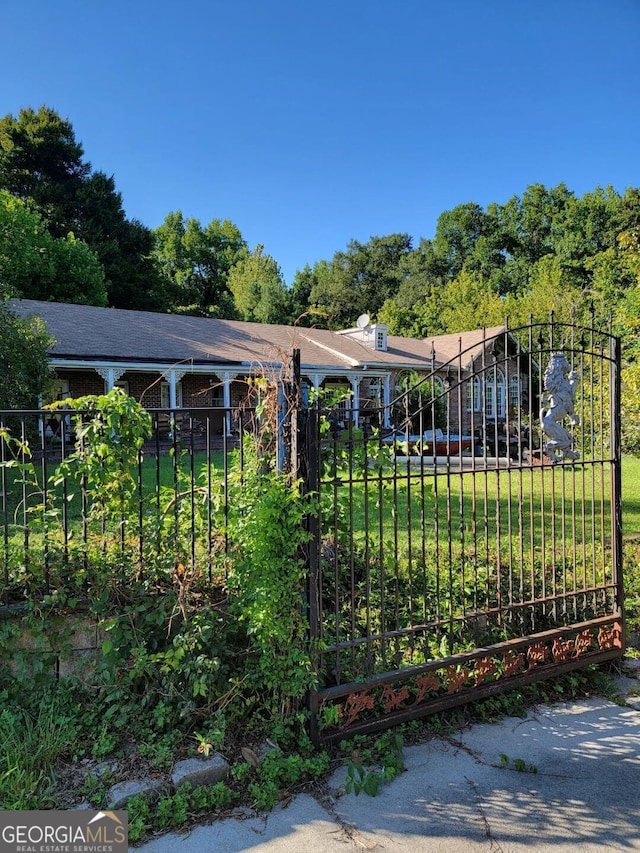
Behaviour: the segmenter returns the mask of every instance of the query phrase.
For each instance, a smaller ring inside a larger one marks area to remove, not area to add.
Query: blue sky
[[[155,229],[170,211],[180,210],[205,224],[214,219],[231,219],[252,248],[260,242],[278,262],[289,285],[296,271],[343,250],[349,241],[405,231],[417,240],[434,236],[438,214],[464,202],[503,203],[535,182],[551,187],[563,182],[578,195],[609,184],[622,193],[628,186],[640,186],[640,0],[228,0],[73,0],[0,0],[0,116],[45,104],[70,120],[92,168],[113,175],[128,215]]]

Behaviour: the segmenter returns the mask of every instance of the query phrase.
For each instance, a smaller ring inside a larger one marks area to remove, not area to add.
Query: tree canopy
[[[42,321],[38,318],[20,318],[10,311],[5,301],[10,294],[0,280],[0,410],[31,408],[35,406],[50,374],[48,359],[48,353],[50,342]]]
[[[260,245],[250,253],[246,253],[235,265],[229,274],[229,287],[234,299],[235,307],[241,319],[264,323],[289,323],[291,316],[291,302],[290,293],[285,286],[279,266],[273,257],[264,253],[264,247]]]
[[[46,228],[41,216],[37,212],[30,210],[25,202],[5,191],[0,190],[0,281],[6,293],[24,298],[98,305],[107,305],[107,300],[103,269],[96,255],[87,244],[70,234],[66,237],[54,238]]]
[[[120,194],[116,191],[114,179],[101,172],[92,172],[91,164],[83,159],[83,148],[76,140],[71,123],[46,106],[42,106],[36,111],[30,108],[20,110],[18,116],[7,115],[0,120],[0,188],[28,204],[31,209],[39,214],[46,229],[53,238],[67,238],[69,234],[86,243],[95,254],[103,268],[108,304],[114,307],[129,308],[155,308],[160,300],[159,281],[151,256],[152,238],[150,230],[136,220],[130,221],[125,215]],[[92,301],[88,293],[81,301]]]
[[[153,255],[165,285],[165,293],[168,300],[167,309],[180,313],[200,314],[206,316],[232,318],[235,314],[233,299],[228,283],[230,271],[237,262],[246,255],[247,246],[238,228],[229,220],[213,220],[205,227],[195,218],[184,219],[180,210],[168,214],[163,223],[154,233],[154,244]]]

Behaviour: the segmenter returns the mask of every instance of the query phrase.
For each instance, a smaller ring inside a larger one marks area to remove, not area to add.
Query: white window
[[[383,380],[380,378],[374,378],[369,381],[368,399],[376,405],[382,405],[383,399]]]
[[[211,380],[211,407],[223,407],[224,403],[224,391],[223,382],[214,377]]]
[[[487,375],[485,382],[485,410],[487,417],[494,418],[496,417],[501,418],[505,416],[506,391],[504,374],[499,370],[491,370]]]
[[[129,390],[129,382],[126,380],[118,380],[114,383],[114,387],[118,387],[123,389],[126,395],[128,396],[130,395]]]
[[[478,412],[482,410],[482,403],[481,382],[478,376],[474,377],[466,383],[467,407],[467,411]]]
[[[164,380],[161,384],[161,408],[170,408],[170,392],[169,383]],[[181,383],[176,383],[176,405],[179,409],[182,407],[182,390]]]
[[[353,393],[350,387],[344,384],[332,383],[325,383],[324,388],[328,395],[324,403],[329,405],[331,410],[333,419],[338,422],[342,423],[353,418]]]
[[[519,410],[521,406],[521,392],[520,377],[516,374],[509,377],[509,406],[510,410],[515,411]]]

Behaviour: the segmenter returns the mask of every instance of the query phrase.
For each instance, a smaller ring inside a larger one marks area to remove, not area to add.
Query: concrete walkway
[[[640,660],[626,662],[627,676],[618,678],[619,689],[627,704],[622,706],[600,697],[533,709],[526,718],[507,718],[497,723],[476,725],[453,736],[405,748],[406,772],[381,789],[376,798],[342,794],[346,771],[342,767],[329,780],[330,796],[321,802],[306,794],[295,797],[286,808],[278,807],[264,816],[247,811],[242,818],[229,818],[196,827],[187,834],[166,834],[134,849],[148,853],[224,853],[348,853],[354,851],[473,853],[615,853],[640,850]]]

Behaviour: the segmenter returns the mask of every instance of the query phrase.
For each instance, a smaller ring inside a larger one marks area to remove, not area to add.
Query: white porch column
[[[232,432],[231,425],[231,397],[230,390],[231,382],[237,377],[238,373],[237,371],[223,371],[218,374],[223,382],[223,405],[226,411],[225,414],[225,426],[227,436],[231,436]]]
[[[391,428],[390,408],[391,398],[391,377],[388,373],[384,378],[383,393],[383,428]]]
[[[173,410],[178,409],[177,400],[177,386],[180,381],[186,372],[185,370],[175,369],[170,369],[167,374],[167,376],[169,387],[169,407]]]
[[[316,393],[316,400],[318,397],[318,393],[322,383],[327,376],[319,374],[313,375],[308,375],[308,378],[311,382]]]
[[[362,377],[359,376],[355,377],[348,377],[351,385],[353,401],[352,404],[352,412],[353,422],[355,427],[359,427],[359,404],[360,406],[359,391],[360,383]]]
[[[102,377],[106,384],[106,389],[107,393],[115,387],[115,384],[118,380],[127,370],[123,368],[109,367],[102,367],[100,368],[96,368],[96,372]]]

